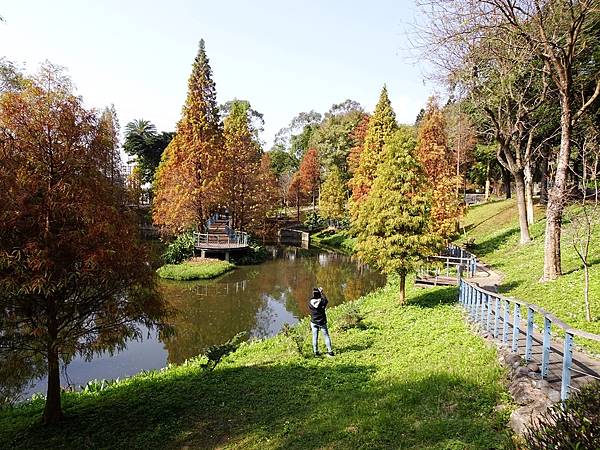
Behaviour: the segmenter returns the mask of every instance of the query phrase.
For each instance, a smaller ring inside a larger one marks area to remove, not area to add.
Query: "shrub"
[[[345,331],[352,328],[356,328],[362,330],[368,328],[364,322],[364,316],[359,312],[358,307],[354,304],[349,304],[346,309],[338,318],[337,322],[339,330]]]
[[[188,232],[178,235],[175,240],[169,244],[162,256],[165,263],[168,264],[176,264],[194,255],[196,238],[192,232]]]
[[[269,254],[264,246],[263,246],[253,239],[251,239],[249,243],[248,252],[242,255],[233,255],[231,258],[232,262],[237,265],[250,265],[259,264],[265,262],[269,258]]]
[[[306,215],[305,219],[303,223],[309,230],[313,230],[324,226],[325,222],[319,215],[318,213],[314,211],[309,211]]]
[[[302,326],[302,321],[297,326],[292,326],[288,323],[286,323],[282,326],[281,333],[292,341],[295,345],[297,351],[300,356],[304,356],[303,349],[306,339],[307,335],[308,335]]]
[[[600,449],[600,382],[594,382],[586,385],[578,392],[573,394],[564,404],[558,403],[554,405],[535,423],[524,433],[525,445],[532,450],[541,449]]]
[[[223,344],[217,345],[213,345],[207,348],[204,354],[208,360],[202,367],[208,371],[212,371],[224,357],[237,350],[243,341],[243,339],[246,335],[246,332],[240,332]]]

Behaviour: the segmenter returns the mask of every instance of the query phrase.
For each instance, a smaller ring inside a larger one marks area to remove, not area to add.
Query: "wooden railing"
[[[459,285],[459,302],[467,312],[471,320],[477,323],[496,339],[501,339],[502,343],[508,345],[510,340],[510,348],[513,353],[519,354],[520,349],[518,344],[522,314],[526,312],[526,324],[524,358],[526,362],[531,361],[532,357],[535,314],[540,315],[543,320],[541,374],[542,378],[548,378],[552,338],[552,326],[564,332],[564,337],[562,357],[562,369],[560,398],[564,401],[568,398],[571,387],[571,378],[573,371],[596,379],[600,379],[597,373],[584,372],[573,367],[573,349],[575,337],[600,342],[600,336],[573,328],[555,316],[536,305],[528,303],[485,290],[462,278]]]

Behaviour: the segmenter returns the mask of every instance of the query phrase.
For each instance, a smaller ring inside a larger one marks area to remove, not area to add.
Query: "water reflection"
[[[274,259],[257,266],[241,267],[215,280],[190,282],[160,281],[160,290],[177,313],[169,319],[175,330],[174,334],[162,341],[152,334],[142,342],[130,342],[126,350],[117,355],[100,357],[88,362],[77,359],[68,366],[69,381],[76,385],[85,384],[88,380],[96,378],[114,378],[128,376],[142,370],[163,367],[168,363],[180,363],[203,352],[208,346],[225,342],[240,332],[247,332],[247,338],[260,338],[276,335],[285,322],[293,324],[308,313],[307,302],[314,286],[323,286],[332,306],[355,299],[384,284],[384,277],[353,261],[346,255],[305,250],[297,248],[274,248],[270,249]],[[46,381],[42,380],[26,393],[44,390]]]

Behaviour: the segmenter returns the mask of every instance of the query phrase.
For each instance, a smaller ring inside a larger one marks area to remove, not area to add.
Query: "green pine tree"
[[[356,252],[360,259],[388,274],[397,274],[400,278],[400,304],[404,303],[406,275],[418,266],[424,257],[434,254],[440,245],[440,238],[432,229],[430,196],[427,191],[423,171],[414,155],[416,142],[409,130],[398,130],[386,143],[383,154],[383,161],[378,167],[372,188],[366,198],[357,208],[357,216],[352,225],[357,238]]]
[[[345,207],[347,198],[343,180],[339,171],[336,167],[334,167],[325,181],[322,185],[319,200],[319,209],[320,215],[324,218],[334,220],[342,220],[345,215]]]
[[[353,194],[353,204],[359,204],[368,193],[371,188],[376,172],[378,166],[382,159],[383,148],[386,140],[391,137],[398,128],[396,121],[396,117],[390,102],[386,86],[384,85],[374,112],[369,121],[367,132],[365,138],[365,147],[360,157],[359,164],[353,176],[351,183]]]

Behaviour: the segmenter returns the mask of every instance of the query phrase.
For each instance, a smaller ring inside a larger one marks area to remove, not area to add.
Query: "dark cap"
[[[321,298],[321,293],[319,289],[317,288],[313,288],[313,291],[312,298]]]

